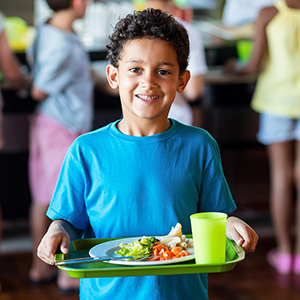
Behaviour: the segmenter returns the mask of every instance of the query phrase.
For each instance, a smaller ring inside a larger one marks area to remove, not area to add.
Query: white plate
[[[114,252],[120,249],[119,244],[122,243],[127,244],[136,240],[140,239],[142,237],[134,237],[130,238],[127,238],[115,240],[99,244],[95,246],[90,249],[89,254],[91,257],[102,256],[119,256]],[[178,263],[194,259],[195,257],[194,252],[194,248],[190,248],[187,250],[190,254],[190,255],[179,258],[169,260],[161,261],[141,261],[119,260],[109,260],[106,262],[113,264],[133,266],[140,266],[161,265]]]

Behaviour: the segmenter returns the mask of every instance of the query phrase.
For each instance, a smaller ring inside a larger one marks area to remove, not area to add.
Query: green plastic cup
[[[215,212],[207,212],[201,213],[194,214],[190,216],[191,222],[195,256],[196,264],[221,264],[225,263],[226,247],[226,232],[227,214],[223,213]]]
[[[239,61],[242,63],[247,63],[251,57],[253,48],[253,41],[251,40],[242,40],[238,41],[236,46],[237,48],[237,52]]]

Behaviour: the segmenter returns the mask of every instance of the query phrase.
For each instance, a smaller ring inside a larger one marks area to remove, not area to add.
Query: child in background
[[[4,78],[9,80],[12,81],[17,81],[22,80],[23,76],[20,70],[20,65],[18,61],[11,50],[9,46],[6,34],[4,28],[4,20],[3,16],[0,11],[0,71],[3,75]],[[0,149],[3,147],[4,143],[2,135],[2,101],[1,88],[0,91]]]
[[[249,62],[244,67],[230,66],[237,74],[255,73],[261,70],[251,105],[254,110],[260,113],[260,126],[257,140],[266,146],[270,163],[270,170],[271,188],[270,195],[271,213],[275,229],[277,248],[270,251],[267,255],[267,260],[279,273],[284,274],[294,273],[300,275],[300,70],[299,66],[300,58],[300,0],[277,1],[274,6],[264,8],[260,11],[257,21],[257,31],[252,56]],[[292,236],[293,212],[295,212],[296,222],[296,242],[293,247]],[[296,206],[293,210],[294,186],[296,190]]]
[[[226,0],[224,4],[222,15],[222,23],[226,26],[230,27],[234,27],[241,26],[248,23],[254,23],[257,18],[259,11],[264,7],[268,6],[273,5],[276,0]]]
[[[200,33],[192,24],[175,17],[175,19],[183,25],[189,34],[190,50],[190,55],[188,69],[191,73],[191,77],[183,93],[177,93],[175,100],[170,110],[169,117],[188,125],[196,125],[201,126],[201,119],[199,123],[198,120],[193,118],[193,112],[191,106],[188,104],[199,100],[204,93],[204,83],[203,76],[207,70],[204,49]],[[145,4],[147,8],[161,9],[162,10],[170,13],[174,13],[176,8],[174,0],[146,0]]]
[[[23,76],[20,70],[20,65],[10,48],[8,42],[4,28],[4,20],[3,16],[0,11],[0,72],[2,72],[4,78],[14,82],[21,80]],[[0,88],[0,151],[4,145],[4,141],[2,135],[2,105],[1,85]],[[1,205],[0,207],[0,240],[1,242],[2,230],[2,222]]]
[[[30,213],[30,222],[34,248],[33,261],[29,276],[32,283],[37,284],[45,283],[55,279],[57,270],[39,260],[36,256],[36,247],[45,233],[50,222],[45,213],[51,200],[62,163],[67,149],[77,137],[91,129],[93,114],[93,82],[90,70],[90,64],[88,56],[83,49],[77,35],[73,32],[72,25],[75,20],[84,17],[88,0],[47,0],[48,5],[55,12],[50,20],[39,28],[36,38],[32,46],[28,51],[28,58],[32,65],[32,70],[34,78],[31,94],[34,99],[39,102],[36,113],[31,122],[29,172],[30,170],[30,184],[33,200]],[[57,283],[61,293],[68,293],[78,290],[79,280],[69,277],[66,272],[60,271]]]
[[[4,19],[0,11],[0,70],[3,74],[4,78],[5,78],[11,81],[17,81],[21,80],[23,76],[20,70],[20,65],[10,48],[8,42],[4,28]],[[2,134],[2,105],[1,84],[0,87],[0,151],[4,145]],[[2,217],[1,204],[0,206],[0,244],[1,246],[2,230],[3,225],[2,222]],[[0,294],[1,292],[1,281],[0,283]]]
[[[38,256],[48,264],[54,264],[54,256],[57,250],[67,253],[70,241],[79,236],[101,238],[152,235],[157,236],[166,234],[172,225],[180,222],[185,233],[191,233],[190,215],[199,211],[217,211],[229,213],[236,208],[222,170],[220,155],[216,141],[203,129],[182,124],[172,119],[168,119],[168,114],[177,92],[182,93],[187,84],[191,74],[186,70],[189,53],[189,41],[187,32],[172,16],[159,10],[150,9],[128,15],[118,22],[107,46],[110,63],[107,68],[107,77],[112,88],[119,88],[123,118],[95,131],[79,137],[69,149],[65,158],[56,189],[47,214],[53,221],[38,248]],[[207,299],[207,274],[125,277],[109,278],[85,278],[80,281],[80,299],[171,299]],[[250,227],[238,218],[230,217],[227,224],[227,236],[233,239],[247,251],[254,251],[257,243],[257,235]]]

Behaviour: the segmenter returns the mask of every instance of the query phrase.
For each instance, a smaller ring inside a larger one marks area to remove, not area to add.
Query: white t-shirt
[[[207,67],[205,57],[205,53],[204,48],[201,37],[201,33],[191,24],[183,21],[177,18],[175,19],[182,24],[188,32],[190,45],[190,52],[189,63],[187,68],[190,72],[192,76],[202,75],[206,73]],[[177,93],[176,98],[170,110],[169,115],[170,118],[173,118],[183,123],[188,125],[192,125],[193,119],[192,114],[192,110],[189,104],[185,100],[181,93]]]
[[[232,27],[239,26],[246,23],[250,23],[254,22],[257,18],[259,11],[264,7],[268,6],[272,6],[276,0],[226,0],[223,11],[222,19],[222,23],[227,26]]]
[[[176,18],[176,20],[182,24],[188,32],[190,45],[190,52],[189,63],[187,69],[191,72],[191,76],[201,75],[206,73],[207,69],[207,65],[206,64],[204,47],[202,42],[201,33],[200,31],[195,28],[192,24]]]
[[[40,89],[49,95],[47,99],[38,105],[37,111],[57,121],[74,133],[86,132],[90,130],[92,126],[93,114],[93,89],[94,85],[91,74],[89,57],[82,47],[77,35],[73,32],[66,32],[48,24],[44,24],[39,27],[34,43],[27,50],[27,55],[28,59],[31,63],[34,80],[33,84]]]

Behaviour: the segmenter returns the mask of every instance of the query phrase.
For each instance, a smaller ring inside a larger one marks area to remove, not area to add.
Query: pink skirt
[[[31,192],[32,201],[38,203],[46,205],[50,204],[64,158],[68,149],[75,139],[83,133],[73,133],[59,123],[55,120],[42,114],[34,115],[31,121],[30,136],[29,170],[29,181]]]

